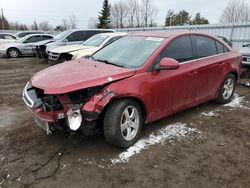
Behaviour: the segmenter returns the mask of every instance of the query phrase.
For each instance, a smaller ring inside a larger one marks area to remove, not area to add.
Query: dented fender
[[[119,95],[117,92],[109,90],[110,89],[105,89],[98,93],[97,93],[93,96],[90,99],[82,108],[83,114],[84,119],[88,121],[96,120],[97,119],[104,108],[110,101],[113,98],[118,96]]]

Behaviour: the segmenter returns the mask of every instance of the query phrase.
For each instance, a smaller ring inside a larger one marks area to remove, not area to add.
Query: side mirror
[[[170,58],[163,58],[157,66],[156,64],[155,70],[175,70],[179,68],[180,66],[179,62],[174,59]]]
[[[68,41],[68,39],[66,38],[62,41],[65,43],[69,42]]]

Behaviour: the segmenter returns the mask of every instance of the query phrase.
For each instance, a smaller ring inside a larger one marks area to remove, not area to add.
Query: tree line
[[[59,31],[63,31],[69,29],[76,29],[78,26],[78,22],[75,15],[71,15],[68,19],[63,19],[61,24],[60,24],[55,27],[54,27],[47,21],[46,20],[38,23],[38,22],[34,20],[33,24],[29,25],[17,22],[10,22],[4,17],[6,16],[0,17],[0,30],[35,30],[52,31],[52,30]],[[2,21],[3,19],[3,23]]]

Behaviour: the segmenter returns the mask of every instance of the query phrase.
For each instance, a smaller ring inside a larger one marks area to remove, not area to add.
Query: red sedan
[[[171,33],[165,34],[157,33],[137,33],[126,36],[118,40],[99,51],[88,59],[81,59],[57,65],[41,71],[33,76],[24,88],[23,97],[26,104],[35,117],[37,124],[51,134],[58,129],[77,131],[89,135],[99,130],[103,131],[108,142],[115,147],[126,148],[132,145],[138,140],[142,125],[162,118],[210,100],[215,100],[220,103],[227,103],[231,101],[234,93],[236,83],[240,75],[242,56],[221,40],[212,36],[200,33],[189,32],[181,33]]]

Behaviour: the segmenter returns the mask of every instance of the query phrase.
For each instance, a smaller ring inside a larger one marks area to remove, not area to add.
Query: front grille
[[[58,53],[48,52],[49,60],[54,60],[52,61],[58,60],[60,54]]]
[[[243,61],[247,61],[250,62],[250,56],[243,56]]]

